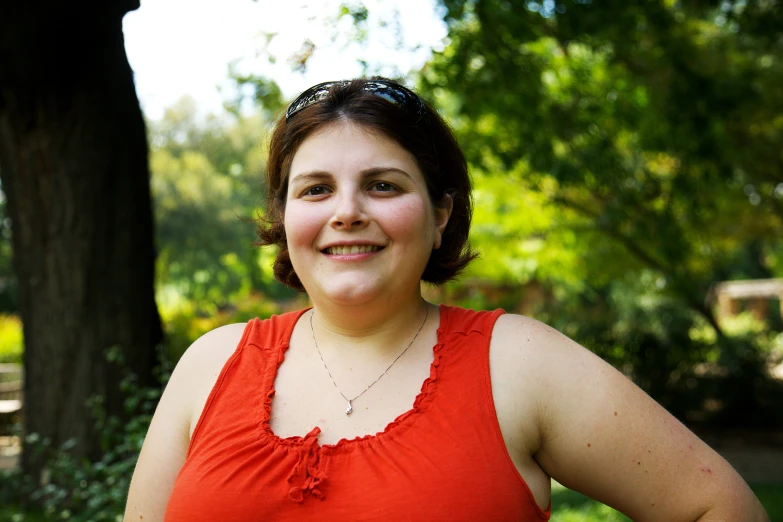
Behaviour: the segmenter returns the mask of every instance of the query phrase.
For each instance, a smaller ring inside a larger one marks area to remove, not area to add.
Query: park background
[[[271,275],[272,250],[255,247],[254,220],[263,213],[265,140],[286,102],[314,82],[378,73],[402,79],[432,102],[451,123],[469,159],[476,193],[471,243],[482,255],[457,282],[424,291],[432,301],[521,312],[554,326],[613,364],[725,455],[734,456],[774,519],[783,519],[783,321],[780,302],[783,271],[783,5],[780,1],[565,1],[441,0],[434,2],[324,2],[283,7],[267,0],[218,2],[132,2],[65,4],[44,0],[3,8],[0,35],[0,363],[24,365],[23,390],[16,390],[12,371],[0,385],[0,399],[21,401],[23,409],[2,414],[0,451],[16,460],[0,477],[0,520],[117,520],[148,421],[168,372],[193,339],[217,326],[306,306],[306,297],[280,286]],[[558,487],[553,493],[553,521],[622,520],[619,513]],[[751,280],[767,284],[737,300],[725,283]],[[213,18],[228,31],[218,32],[209,23]],[[234,47],[219,53],[224,40]]]

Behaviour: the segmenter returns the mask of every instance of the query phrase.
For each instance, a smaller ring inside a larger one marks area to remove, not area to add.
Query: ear
[[[440,248],[442,240],[442,236],[450,218],[453,208],[453,200],[450,195],[445,194],[439,203],[434,207],[435,217],[435,237],[433,246],[434,250]]]

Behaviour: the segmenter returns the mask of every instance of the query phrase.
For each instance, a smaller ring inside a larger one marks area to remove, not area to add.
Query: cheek
[[[320,229],[319,221],[315,219],[312,213],[302,212],[295,202],[289,202],[286,208],[283,221],[285,228],[287,240],[289,247],[312,243]]]
[[[393,209],[388,216],[386,231],[389,236],[401,239],[406,238],[408,239],[429,238],[432,233],[432,228],[433,219],[431,209],[423,202],[419,200],[408,202]]]

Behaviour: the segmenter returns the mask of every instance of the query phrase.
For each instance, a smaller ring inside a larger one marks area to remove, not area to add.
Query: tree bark
[[[12,223],[15,273],[18,280],[19,308],[24,327],[25,431],[49,438],[54,446],[75,437],[77,454],[94,458],[101,454],[100,439],[86,406],[87,399],[97,394],[104,396],[108,414],[122,414],[119,369],[106,361],[105,350],[116,345],[122,350],[127,366],[139,376],[139,385],[152,384],[156,349],[163,336],[154,296],[154,244],[145,128],[124,48],[122,16],[139,5],[133,0],[62,2],[55,0],[25,0],[0,7],[0,176]],[[37,471],[39,464],[25,451],[22,465],[27,472]]]

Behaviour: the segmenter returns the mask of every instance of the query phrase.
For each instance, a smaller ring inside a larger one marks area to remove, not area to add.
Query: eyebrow
[[[333,175],[329,171],[316,170],[305,172],[296,175],[290,179],[289,183],[324,180],[333,178]],[[398,173],[412,179],[411,175],[405,171],[396,167],[386,166],[381,166],[379,167],[373,167],[361,171],[362,178],[369,178],[383,173],[392,172]]]
[[[289,185],[297,182],[316,181],[328,179],[332,179],[332,175],[325,171],[311,171],[295,175],[295,176],[289,179]]]

